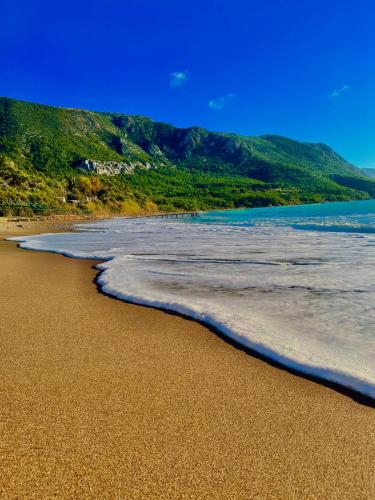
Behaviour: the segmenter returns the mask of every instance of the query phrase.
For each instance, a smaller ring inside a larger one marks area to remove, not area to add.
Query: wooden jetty
[[[180,218],[182,219],[188,217],[197,217],[199,216],[199,212],[178,212],[174,213],[166,213],[147,215],[141,215],[138,217],[147,218],[176,218],[176,219]]]

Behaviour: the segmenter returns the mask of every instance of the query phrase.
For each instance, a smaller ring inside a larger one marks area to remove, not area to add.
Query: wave
[[[97,281],[104,292],[123,300],[173,311],[206,323],[242,345],[286,366],[304,373],[343,385],[375,399],[375,312],[374,257],[372,236],[350,234],[298,231],[290,227],[239,227],[216,224],[190,224],[151,220],[114,219],[90,225],[90,231],[13,238],[22,248],[60,253],[72,257],[97,259],[103,262],[96,267],[101,271]]]

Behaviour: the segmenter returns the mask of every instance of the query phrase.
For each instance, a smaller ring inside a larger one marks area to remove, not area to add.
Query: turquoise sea
[[[375,200],[341,202],[318,204],[260,208],[217,211],[202,213],[198,219],[192,219],[191,222],[210,224],[227,224],[245,226],[267,225],[272,226],[288,226],[296,229],[337,232],[368,233],[375,233]]]

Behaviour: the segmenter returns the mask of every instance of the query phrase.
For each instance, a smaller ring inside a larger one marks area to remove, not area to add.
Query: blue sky
[[[271,0],[267,2],[238,0],[171,1],[167,0],[45,1],[0,0],[0,95],[54,105],[141,114],[180,126],[199,125],[215,131],[229,131],[249,135],[274,133],[302,140],[328,143],[347,159],[359,166],[375,166],[375,6],[371,1]]]

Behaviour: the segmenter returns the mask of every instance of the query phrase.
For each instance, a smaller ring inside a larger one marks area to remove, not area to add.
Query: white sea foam
[[[90,231],[14,238],[23,248],[50,251],[81,258],[95,258],[105,261],[97,267],[102,271],[98,280],[104,291],[117,297],[135,302],[173,310],[213,325],[240,343],[290,367],[352,388],[375,399],[375,238],[375,234],[331,233],[312,231],[300,231],[292,228],[268,225],[248,226],[231,226],[216,224],[188,224],[147,219],[119,219],[90,224]]]

